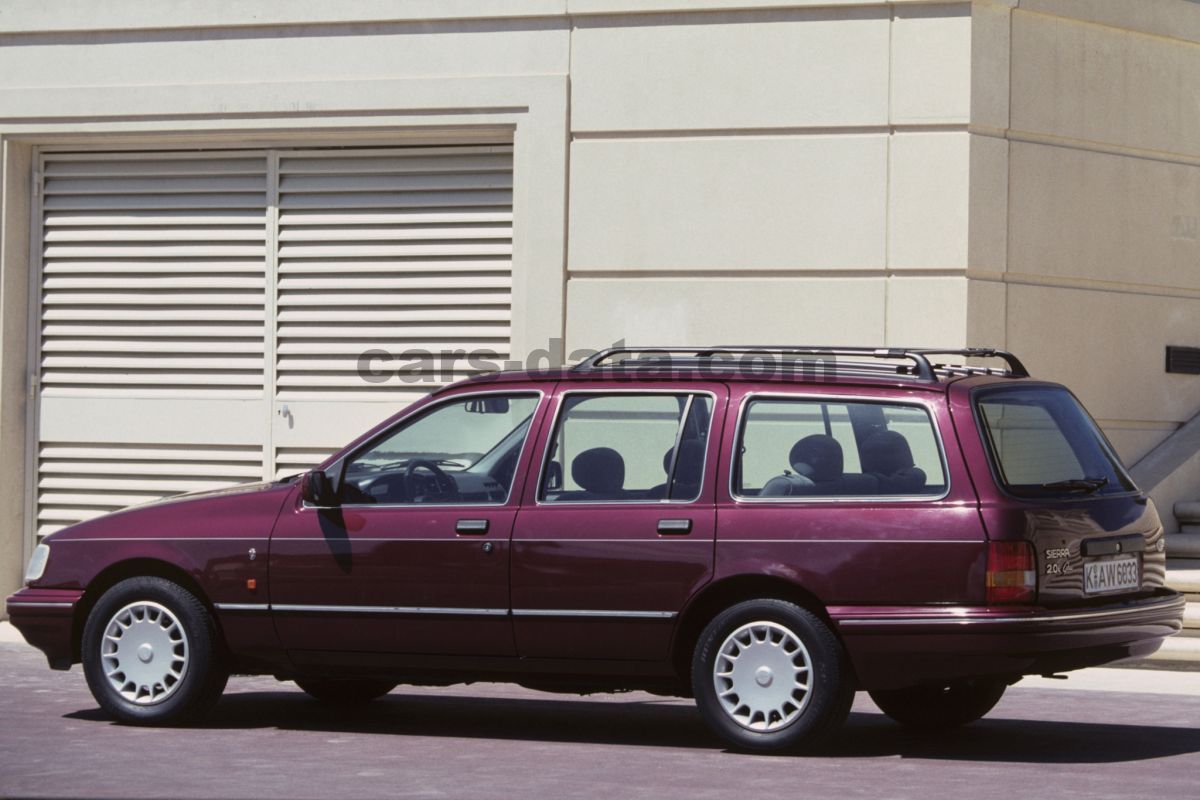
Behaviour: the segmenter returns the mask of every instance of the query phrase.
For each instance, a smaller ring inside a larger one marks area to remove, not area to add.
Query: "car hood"
[[[47,542],[81,539],[115,538],[198,538],[244,536],[257,537],[269,535],[282,504],[295,487],[295,478],[289,478],[279,481],[242,484],[225,488],[177,495],[120,510],[65,528],[45,538]]]

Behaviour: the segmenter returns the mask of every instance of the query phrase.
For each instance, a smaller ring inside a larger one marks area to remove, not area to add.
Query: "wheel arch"
[[[90,613],[102,596],[111,588],[126,579],[137,577],[156,577],[173,582],[185,589],[200,601],[212,616],[217,629],[219,646],[224,647],[224,637],[219,618],[210,600],[195,577],[179,566],[163,560],[142,557],[124,560],[105,567],[87,584],[86,590],[75,611],[72,629],[73,662],[81,661],[83,631]]]
[[[841,638],[822,601],[814,594],[798,583],[778,576],[745,574],[728,577],[707,585],[685,607],[676,626],[671,649],[671,660],[677,674],[689,687],[692,654],[703,628],[721,611],[739,602],[756,599],[776,599],[791,602],[819,617],[840,642]]]

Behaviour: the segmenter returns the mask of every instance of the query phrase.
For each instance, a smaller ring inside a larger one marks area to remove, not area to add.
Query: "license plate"
[[[1140,575],[1139,560],[1136,555],[1127,555],[1101,561],[1093,561],[1084,563],[1084,588],[1086,593],[1095,594],[1140,588]]]

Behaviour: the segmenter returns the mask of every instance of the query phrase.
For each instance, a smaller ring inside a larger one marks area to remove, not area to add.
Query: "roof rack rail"
[[[924,356],[955,355],[971,358],[998,358],[1006,362],[1009,376],[1021,378],[1030,377],[1030,373],[1021,361],[1010,352],[991,348],[964,348],[960,349],[916,349],[912,352],[918,352]],[[939,364],[935,368],[944,366]]]
[[[937,371],[953,369],[948,365],[932,364],[930,356],[958,355],[967,358],[999,358],[1005,361],[1010,375],[1014,377],[1028,377],[1029,373],[1019,359],[1007,352],[988,348],[943,349],[931,348],[819,346],[801,345],[719,345],[703,347],[657,346],[635,347],[628,346],[608,348],[598,352],[571,368],[571,372],[589,372],[607,367],[650,366],[662,366],[666,364],[692,364],[731,354],[797,356],[851,356],[869,359],[906,359],[912,362],[911,367],[901,368],[900,374],[913,374],[920,380],[937,382]],[[625,354],[644,356],[624,363],[607,363],[616,356]],[[859,368],[868,368],[867,364],[860,364]]]

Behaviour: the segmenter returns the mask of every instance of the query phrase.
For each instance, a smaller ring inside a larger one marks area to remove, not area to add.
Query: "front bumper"
[[[889,689],[960,678],[1005,677],[1059,672],[1149,655],[1159,648],[1165,638],[1181,631],[1185,597],[1176,591],[1162,590],[1153,597],[1093,607],[1050,609],[1035,607],[835,607],[828,609],[847,648],[863,689]]]
[[[30,644],[42,651],[46,656],[52,669],[68,670],[75,659],[74,628],[76,607],[83,596],[83,590],[70,590],[25,588],[7,598],[6,609],[11,622]]]

